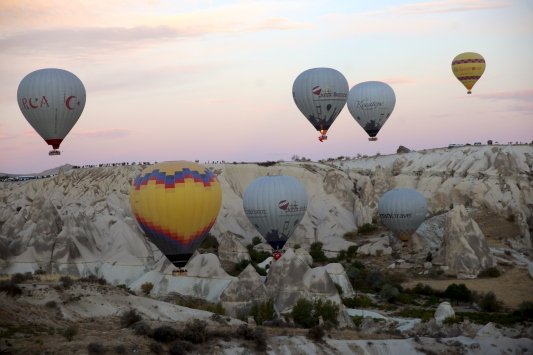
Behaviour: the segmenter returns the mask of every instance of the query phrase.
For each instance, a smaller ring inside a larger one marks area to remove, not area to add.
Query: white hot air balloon
[[[423,195],[414,189],[404,188],[398,188],[387,191],[378,201],[378,211],[382,223],[394,233],[394,235],[404,242],[407,242],[411,236],[418,228],[425,219],[427,208],[427,202]]]
[[[86,100],[86,93],[83,84],[77,76],[65,70],[52,68],[38,70],[30,73],[23,78],[18,87],[17,96],[19,107],[27,121],[53,149],[49,155],[60,155],[58,148],[63,140],[78,120],[84,108]]]
[[[260,177],[251,182],[244,192],[243,199],[243,207],[246,215],[250,221],[264,238],[271,245],[274,250],[273,254],[276,260],[281,256],[281,250],[289,237],[290,237],[306,212],[307,206],[307,196],[304,186],[296,179],[290,176],[278,175],[273,176],[266,176]]]
[[[349,111],[358,124],[367,132],[370,141],[377,141],[376,136],[387,120],[390,116],[394,109],[396,100],[394,91],[388,84],[377,81],[369,81],[357,84],[351,89],[348,95],[347,104]]]
[[[326,133],[337,117],[345,105],[349,88],[348,83],[344,76],[337,70],[330,68],[312,68],[303,72],[295,79],[292,90],[294,102],[300,111],[321,135],[319,139],[321,142],[327,138]]]

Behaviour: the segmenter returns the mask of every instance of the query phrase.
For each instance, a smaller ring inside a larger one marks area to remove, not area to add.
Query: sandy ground
[[[509,269],[499,277],[495,278],[477,279],[462,279],[430,280],[426,279],[412,280],[401,285],[410,289],[420,283],[431,286],[434,289],[443,291],[451,284],[465,284],[470,290],[485,293],[492,291],[499,300],[503,301],[506,307],[515,308],[521,303],[525,301],[533,301],[533,280],[529,277],[527,269],[523,268],[515,267]]]

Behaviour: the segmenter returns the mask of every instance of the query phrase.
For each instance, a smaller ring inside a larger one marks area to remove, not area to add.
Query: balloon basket
[[[280,259],[282,255],[282,252],[277,250],[272,253],[273,260],[274,259],[276,261]]]
[[[327,137],[326,135],[322,135],[318,137],[318,140],[321,142],[325,141],[326,139],[327,141]]]
[[[49,156],[55,156],[60,155],[60,151],[55,149],[54,149],[49,152]]]
[[[187,270],[183,268],[179,268],[172,271],[172,276],[187,276]]]
[[[368,140],[371,141],[376,141],[379,139],[376,137],[369,137]]]

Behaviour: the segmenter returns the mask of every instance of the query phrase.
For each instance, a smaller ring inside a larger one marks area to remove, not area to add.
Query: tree
[[[461,302],[472,302],[472,292],[467,288],[465,284],[460,284],[458,285],[454,283],[448,286],[446,290],[444,291],[443,295],[448,298],[452,301],[455,301],[457,306]]]

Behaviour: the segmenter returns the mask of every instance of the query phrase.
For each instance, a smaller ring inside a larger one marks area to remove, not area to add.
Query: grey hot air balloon
[[[296,179],[290,176],[278,175],[273,176],[266,176],[260,177],[251,182],[244,192],[243,199],[243,207],[246,215],[250,221],[258,231],[273,248],[275,252],[274,256],[280,256],[279,252],[283,247],[305,214],[307,207],[307,196],[304,186]]]
[[[393,232],[395,236],[404,242],[407,242],[411,236],[418,228],[425,219],[427,208],[427,202],[423,195],[414,189],[404,188],[398,188],[387,191],[378,202],[378,210],[380,218],[383,224]]]
[[[318,137],[321,142],[327,138],[326,133],[337,117],[345,105],[349,88],[348,83],[344,76],[337,70],[330,68],[312,68],[303,72],[295,79],[292,89],[294,102],[300,111],[322,136]]]
[[[49,155],[60,155],[58,148],[63,140],[78,120],[84,108],[86,100],[86,93],[83,84],[78,77],[66,70],[51,68],[37,70],[30,73],[23,78],[18,87],[17,94],[17,100],[23,115],[30,124],[47,143],[53,147]]]
[[[368,81],[356,85],[349,91],[347,102],[348,109],[355,120],[367,133],[371,142],[377,140],[376,136],[387,120],[390,116],[394,109],[396,100],[393,89],[387,84],[379,81]]]

